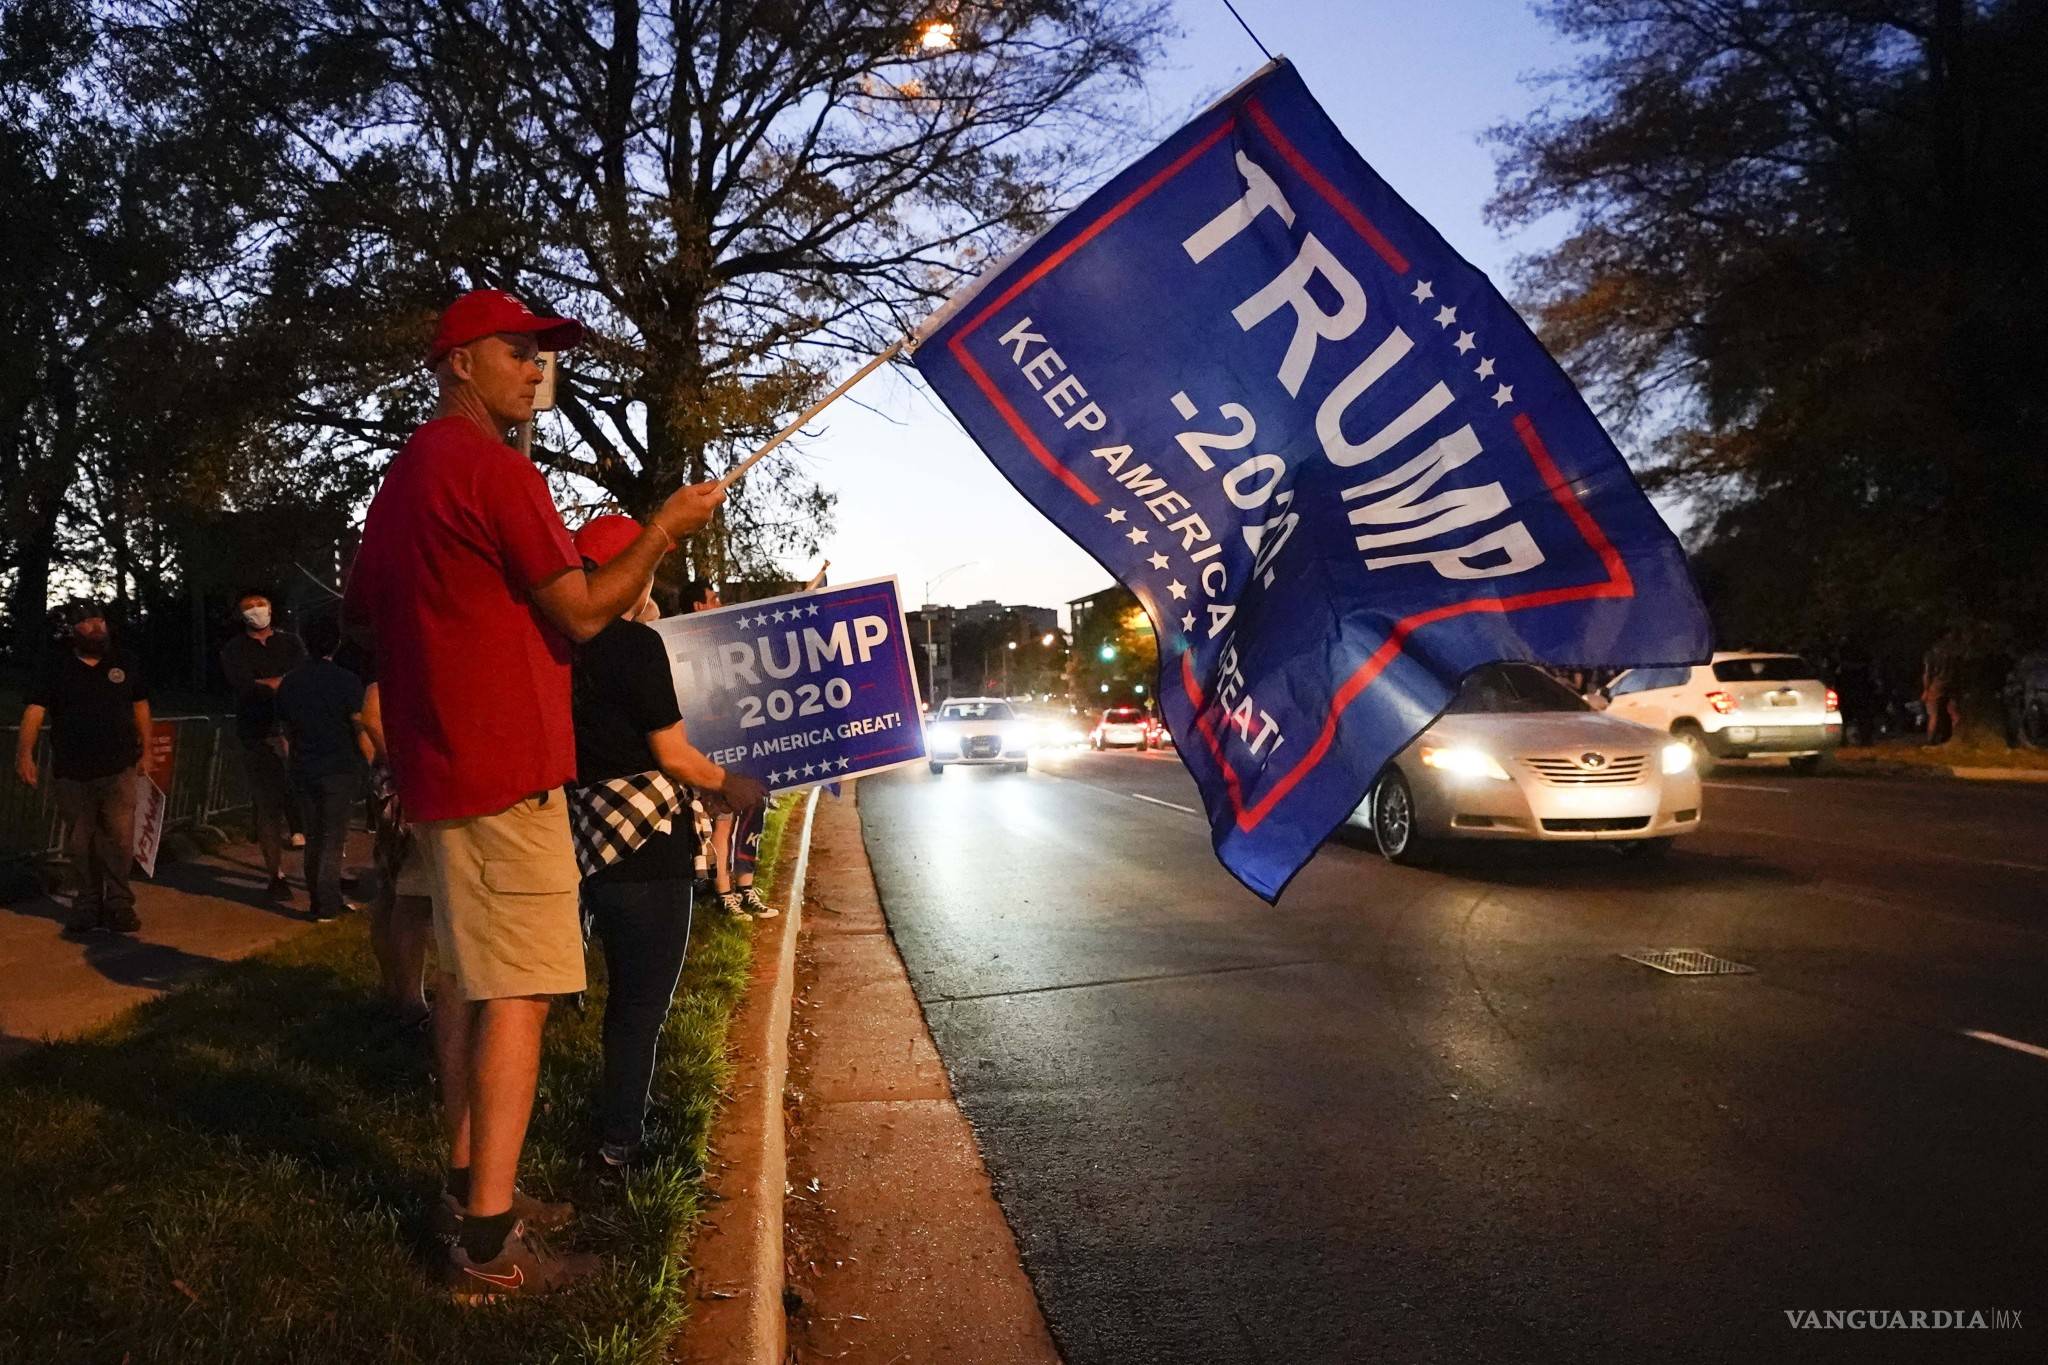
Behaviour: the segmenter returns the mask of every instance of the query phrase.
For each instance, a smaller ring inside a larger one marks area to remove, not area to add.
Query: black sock
[[[469,1167],[451,1167],[446,1174],[445,1189],[460,1204],[466,1204],[469,1193]]]
[[[488,1216],[464,1215],[459,1240],[464,1251],[472,1262],[481,1263],[494,1259],[500,1252],[515,1223],[514,1213],[509,1209],[500,1214]]]

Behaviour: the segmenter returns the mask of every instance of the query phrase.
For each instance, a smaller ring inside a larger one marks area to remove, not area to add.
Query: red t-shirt
[[[582,564],[537,468],[514,449],[491,440],[469,419],[448,416],[420,426],[394,459],[369,511],[346,593],[346,613],[370,623],[376,635],[377,673],[388,748],[401,800],[412,820],[440,820],[495,813],[536,792],[560,786],[575,774],[576,757],[571,709],[570,642],[551,627],[530,600],[533,587]]]

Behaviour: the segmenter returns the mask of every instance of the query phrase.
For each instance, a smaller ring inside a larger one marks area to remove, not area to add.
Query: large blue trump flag
[[[1219,858],[1252,889],[1271,900],[1357,802],[1384,764],[1444,708],[1465,672],[1496,659],[1583,666],[1677,664],[1707,657],[1709,628],[1678,547],[1584,401],[1502,296],[1369,168],[1283,62],[1275,63],[1132,166],[1038,239],[951,301],[920,335],[915,364],[1006,477],[1138,596],[1158,633],[1164,712],[1205,802]]]

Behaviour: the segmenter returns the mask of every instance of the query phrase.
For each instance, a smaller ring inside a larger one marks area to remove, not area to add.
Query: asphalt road
[[[866,840],[894,934],[1062,1349],[1073,1362],[1573,1361],[2048,1358],[2048,788],[1792,776],[1781,768],[1723,769],[1709,784],[1703,830],[1654,867],[1583,849],[1486,850],[1428,870],[1393,868],[1360,843],[1328,846],[1272,910],[1236,885],[1213,860],[1191,782],[1171,756],[1077,753],[1045,758],[1030,775],[916,769],[861,784]],[[2017,1330],[1794,1330],[1786,1314],[1806,1309],[2021,1311]],[[1618,956],[1644,948],[1698,948],[1756,968],[1744,976],[1670,978]]]

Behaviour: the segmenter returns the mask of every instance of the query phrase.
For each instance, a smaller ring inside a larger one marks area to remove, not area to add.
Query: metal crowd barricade
[[[166,795],[166,831],[201,824],[249,805],[232,716],[178,716],[157,718],[159,723],[177,727],[173,767]],[[11,759],[19,737],[18,725],[0,731],[10,762],[8,775],[0,781],[0,861],[29,859],[54,852],[59,846],[62,832],[55,805],[47,734],[39,741],[38,756],[42,779],[36,788],[27,787],[13,774]]]

